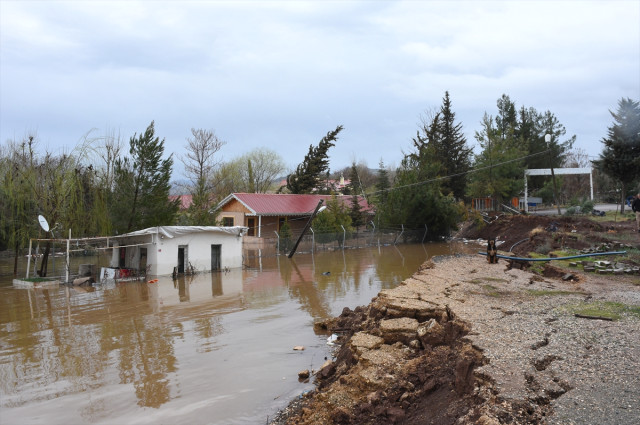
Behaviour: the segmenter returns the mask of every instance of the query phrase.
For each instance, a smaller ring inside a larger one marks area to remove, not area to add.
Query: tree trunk
[[[626,198],[627,186],[625,182],[622,182],[621,208],[620,212],[623,213],[624,213],[624,208],[626,200]]]
[[[47,277],[48,258],[50,250],[50,243],[48,240],[45,247],[45,251],[43,255],[39,272],[39,276],[42,277]]]
[[[14,256],[14,267],[13,274],[14,278],[17,277],[18,255],[19,257],[19,243],[16,239],[15,245]]]

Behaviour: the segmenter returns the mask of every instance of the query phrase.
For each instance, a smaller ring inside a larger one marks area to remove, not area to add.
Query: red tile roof
[[[189,208],[192,204],[193,203],[192,199],[192,195],[188,194],[189,195],[170,195],[169,198],[172,202],[173,201],[179,198],[180,200],[180,209],[185,210]]]
[[[276,215],[280,216],[289,215],[311,215],[321,199],[323,199],[326,206],[333,196],[329,195],[299,194],[275,194],[253,193],[233,193],[225,198],[217,207],[221,208],[234,198],[245,206],[251,212],[246,215]],[[358,196],[358,200],[364,212],[373,212],[372,208],[362,196]],[[338,200],[350,209],[352,196],[350,195],[337,196]]]

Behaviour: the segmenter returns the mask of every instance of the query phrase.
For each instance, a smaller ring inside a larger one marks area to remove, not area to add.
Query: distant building
[[[351,182],[349,179],[345,179],[341,173],[340,179],[337,180],[333,179],[321,179],[318,181],[318,185],[314,192],[320,191],[327,192],[332,192],[338,194],[342,194],[345,188],[349,186]],[[286,187],[287,183],[286,178],[280,181],[279,187]]]
[[[193,203],[192,197],[191,193],[186,195],[170,195],[169,198],[170,201],[174,201],[177,199],[181,200],[180,201],[180,205],[179,203],[180,210],[187,210]]]
[[[248,228],[247,236],[259,238],[264,236],[273,237],[275,232],[279,232],[283,224],[287,222],[294,233],[303,229],[321,199],[326,204],[332,199],[332,195],[300,194],[272,194],[232,193],[222,200],[217,207],[219,221],[225,226],[243,226]],[[363,196],[357,196],[362,211],[366,214],[373,214],[373,208]],[[349,195],[339,195],[335,197],[350,209],[353,196]]]

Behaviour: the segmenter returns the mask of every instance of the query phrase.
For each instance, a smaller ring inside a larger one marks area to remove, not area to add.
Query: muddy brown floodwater
[[[343,308],[367,304],[380,290],[394,287],[410,276],[431,256],[470,251],[467,246],[440,244],[390,246],[296,255],[292,260],[282,256],[249,259],[244,270],[232,270],[226,273],[200,274],[174,281],[169,277],[160,277],[157,283],[131,282],[80,288],[62,286],[48,289],[15,289],[7,272],[12,266],[12,259],[0,259],[0,422],[4,424],[163,424],[261,424],[314,384],[298,382],[297,372],[304,369],[318,369],[328,355],[327,336],[314,333],[312,323],[339,315]],[[293,346],[305,346],[305,351],[294,351]]]

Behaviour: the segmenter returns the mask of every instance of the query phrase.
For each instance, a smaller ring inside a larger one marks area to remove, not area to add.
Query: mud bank
[[[411,278],[395,289],[382,291],[368,306],[344,311],[338,318],[317,325],[330,332],[340,333],[342,345],[335,355],[316,375],[317,390],[293,403],[270,423],[277,424],[529,424],[537,423],[610,424],[631,424],[640,421],[637,403],[640,398],[640,348],[636,338],[640,333],[640,320],[632,308],[640,306],[640,288],[637,277],[603,278],[583,275],[571,282],[506,267],[505,263],[489,264],[479,256],[437,258],[427,263]],[[575,316],[574,307],[596,301],[631,306],[617,321],[590,320]]]

